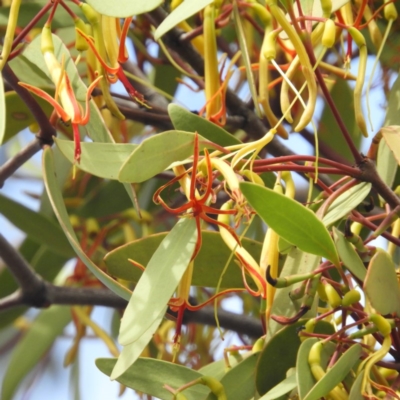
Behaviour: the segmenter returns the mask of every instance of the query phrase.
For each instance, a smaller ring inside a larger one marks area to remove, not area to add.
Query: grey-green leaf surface
[[[203,376],[204,375],[192,369],[176,364],[165,361],[148,358],[139,358],[126,372],[116,380],[122,384],[137,391],[151,395],[162,400],[171,400],[172,394],[163,387],[167,384],[175,389],[180,387],[185,384]],[[188,400],[203,400],[210,390],[205,386],[201,385],[197,385],[187,389],[183,392]],[[100,371],[109,376],[110,376],[113,369],[117,361],[115,358],[101,358],[96,360],[96,365]]]
[[[18,386],[27,373],[34,368],[52,345],[54,341],[63,331],[66,325],[70,322],[71,318],[70,308],[65,306],[54,306],[41,312],[33,322],[29,329],[16,346],[13,352],[3,379],[1,398],[4,400],[11,400]]]
[[[383,315],[394,313],[400,316],[400,290],[398,284],[395,266],[389,254],[383,250],[378,249],[376,254],[371,258],[364,284],[364,292],[371,304],[377,311]]]
[[[300,320],[293,324],[286,326],[274,335],[265,346],[260,355],[256,373],[256,386],[259,394],[263,395],[285,379],[287,371],[291,368],[295,367],[297,353],[301,343],[298,333],[298,329],[308,320]],[[319,321],[315,328],[315,332],[319,333],[332,334],[334,330],[332,325],[324,321]]]
[[[399,165],[400,163],[400,126],[396,125],[392,125],[381,128],[381,131],[383,138],[388,146],[392,152]]]
[[[239,140],[222,128],[206,119],[199,116],[176,104],[168,104],[168,112],[175,129],[183,131],[196,132],[208,140],[213,142],[222,146],[229,146],[241,144]]]
[[[390,188],[392,185],[398,168],[398,164],[393,153],[390,149],[385,140],[381,140],[379,144],[377,162],[377,171],[380,176]],[[400,125],[400,74],[397,78],[390,91],[384,126],[396,125]]]
[[[268,226],[278,233],[277,234],[303,251],[324,257],[332,261],[335,265],[339,265],[339,259],[332,239],[322,222],[318,219],[314,213],[297,202],[289,198],[270,189],[254,184],[245,182],[240,184],[240,188],[250,204]]]
[[[141,1],[123,0],[119,0],[116,2],[113,0],[87,0],[86,2],[92,6],[95,10],[104,15],[119,18],[123,18],[141,14],[149,12],[153,10],[162,4],[164,0],[151,0]]]
[[[185,0],[168,15],[158,27],[154,33],[154,37],[156,41],[162,36],[170,30],[179,24],[200,11],[205,8],[209,4],[210,4],[215,0]]]
[[[135,240],[116,249],[107,254],[104,259],[107,266],[107,271],[111,276],[133,282],[137,283],[143,271],[132,265],[128,259],[132,259],[138,263],[144,266],[148,265],[152,255],[168,233],[159,233]],[[216,287],[222,272],[228,260],[231,256],[232,252],[224,243],[219,233],[210,231],[202,231],[202,246],[194,262],[194,268],[192,282],[192,286]],[[243,277],[240,269],[232,258],[225,273],[220,288],[238,288],[243,287]],[[255,260],[260,259],[261,254],[262,244],[251,239],[243,238],[241,242],[243,247],[252,255]]]
[[[346,375],[348,374],[359,359],[362,352],[362,348],[359,344],[355,344],[349,348],[339,359],[326,373],[314,386],[306,396],[303,400],[317,400],[325,396],[341,382],[345,379]]]
[[[16,226],[28,235],[35,242],[46,245],[48,248],[57,253],[69,257],[73,257],[74,253],[64,233],[58,224],[46,216],[38,212],[36,212],[11,199],[0,194],[0,213]]]
[[[326,214],[323,216],[322,221],[326,227],[330,225],[344,217],[349,213],[362,202],[371,190],[371,183],[363,182],[358,184],[351,188],[334,200],[328,209]]]
[[[42,160],[44,181],[48,196],[56,216],[68,240],[76,253],[89,269],[105,286],[124,299],[129,300],[130,296],[130,291],[116,281],[111,278],[103,271],[92,262],[82,249],[71,224],[57,180],[52,149],[47,147],[43,152],[43,158]]]
[[[96,176],[107,179],[117,179],[120,168],[133,151],[139,146],[135,144],[126,143],[115,143],[83,142],[82,141],[81,146],[82,151],[81,160],[77,167],[82,170]],[[74,152],[75,148],[74,142],[55,138],[55,143],[62,153],[71,163],[75,162]]]
[[[224,387],[227,400],[234,400],[238,399],[245,400],[249,400],[253,399],[256,393],[255,382],[255,370],[257,361],[259,357],[259,353],[256,353],[249,356],[229,370],[222,378],[220,382]],[[217,396],[213,393],[210,393],[206,400],[218,400]]]
[[[315,379],[313,375],[309,366],[308,359],[311,348],[319,339],[315,338],[306,338],[301,344],[298,350],[296,361],[296,371],[298,390],[299,398],[303,399],[310,390],[315,384]]]
[[[151,321],[151,324],[147,328],[143,330],[138,338],[134,341],[124,346],[121,352],[110,376],[111,380],[117,379],[119,377],[124,373],[136,362],[138,358],[142,355],[143,351],[149,343],[153,337],[161,322],[167,309],[167,306],[164,306],[160,311],[159,315]]]
[[[297,379],[296,374],[292,374],[270,390],[266,394],[259,398],[259,400],[272,400],[277,399],[293,390],[293,389],[297,387]]]
[[[164,171],[173,163],[178,161],[182,161],[193,155],[195,133],[180,131],[167,131],[151,137],[143,141],[132,153],[121,167],[118,178],[121,182],[138,183],[145,181]],[[205,146],[199,146],[201,149]]]
[[[197,239],[197,232],[195,219],[190,218],[185,218],[179,220],[163,240],[152,257],[134,290],[128,304],[121,322],[120,332],[118,340],[123,345],[127,345],[136,341],[149,327],[165,308],[173,294],[189,264],[195,248]]]
[[[340,257],[347,269],[353,273],[357,278],[363,282],[366,276],[367,271],[360,257],[355,250],[353,246],[337,228],[333,227],[333,234],[336,247]]]
[[[18,96],[15,91],[8,91],[5,95],[5,106],[7,114],[6,116],[7,124],[7,128],[2,138],[0,134],[0,145],[2,145],[21,131],[30,125],[36,122],[36,121],[31,112],[21,97]],[[49,116],[53,110],[52,106],[41,98],[36,97],[36,100],[47,116]],[[0,121],[1,126],[2,121]]]
[[[353,384],[350,391],[349,396],[349,400],[364,400],[365,398],[362,394],[362,386],[365,370],[362,370],[358,375]]]

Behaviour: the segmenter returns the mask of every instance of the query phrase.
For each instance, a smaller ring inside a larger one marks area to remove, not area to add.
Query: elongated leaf
[[[194,141],[194,133],[181,131],[167,131],[144,140],[132,153],[121,167],[118,178],[122,182],[139,183],[145,181],[162,172],[166,169],[173,163],[177,161],[181,161],[193,155]],[[205,146],[199,146],[202,148]]]
[[[381,128],[381,132],[384,139],[386,143],[392,152],[399,165],[400,163],[400,126],[396,125],[390,125],[392,126],[388,126]]]
[[[175,389],[180,387],[185,384],[203,376],[204,375],[192,369],[176,364],[160,360],[148,358],[139,358],[126,372],[117,379],[122,384],[137,391],[151,395],[162,400],[171,400],[171,393],[163,387],[167,384]],[[188,400],[202,400],[209,393],[209,389],[205,386],[201,385],[196,385],[185,390],[184,393]],[[110,358],[101,358],[96,360],[96,365],[100,371],[109,376],[110,376],[117,360]]]
[[[82,170],[96,176],[108,179],[117,179],[120,169],[122,165],[130,155],[139,145],[131,144],[86,142],[82,142],[81,145],[82,152],[81,161],[78,167]],[[62,153],[71,163],[75,163],[74,153],[75,147],[74,142],[67,140],[62,140],[55,137],[55,142]]]
[[[0,194],[0,213],[4,215],[7,219],[24,232],[33,240],[38,243],[45,245],[53,251],[65,256],[70,257],[74,256],[74,252],[67,240],[64,233],[57,223],[44,215],[34,211]]]
[[[198,134],[209,140],[222,146],[229,146],[242,143],[238,139],[222,128],[206,119],[199,116],[176,104],[169,104],[168,108],[168,112],[175,129],[190,132],[198,132]]]
[[[346,240],[346,239],[342,233],[334,227],[333,228],[334,241],[340,257],[347,269],[353,273],[356,277],[362,281],[364,281],[367,271],[361,259],[350,242]]]
[[[112,276],[129,281],[137,282],[142,274],[141,270],[130,263],[127,259],[132,259],[145,267],[149,262],[151,257],[168,233],[160,233],[136,240],[120,247],[107,254],[104,259],[106,263],[108,273]],[[194,268],[192,284],[194,286],[216,287],[224,267],[231,254],[231,252],[222,239],[219,233],[208,231],[202,231],[202,247],[194,262]],[[221,288],[243,287],[243,281],[242,274],[233,258],[222,281]],[[242,246],[256,259],[260,259],[262,244],[246,238],[242,238]]]
[[[286,373],[290,368],[295,367],[297,353],[301,343],[298,334],[298,328],[302,326],[308,320],[301,320],[282,329],[270,339],[261,353],[257,367],[256,376],[256,384],[258,393],[262,396],[286,378]],[[324,321],[319,321],[315,328],[315,332],[321,333],[332,334],[334,330],[332,325]],[[281,356],[285,353],[285,357]]]
[[[353,90],[351,89],[348,81],[341,79],[337,79],[331,90],[331,95],[335,102],[337,108],[356,147],[360,146],[361,138],[355,119],[353,100]],[[338,126],[330,108],[327,104],[325,104],[318,127],[318,137],[330,146],[333,150],[337,152],[348,161],[352,162],[353,158],[352,154],[344,138],[341,134]],[[318,5],[320,10],[316,15],[322,15],[320,6],[321,4],[320,0],[316,0],[314,3],[314,7]],[[342,100],[346,98],[346,102]]]
[[[26,128],[30,125],[36,122],[36,121],[31,112],[23,100],[13,91],[10,91],[5,94],[5,104],[7,115],[6,119],[7,121],[7,128],[2,138],[0,134],[0,144],[3,144],[13,137],[22,130]],[[35,97],[41,107],[45,112],[49,117],[53,109],[49,104],[40,98]]]
[[[187,268],[194,251],[197,239],[196,223],[194,219],[185,218],[178,221],[174,227],[164,239],[159,246],[157,250],[153,255],[146,269],[135,288],[130,299],[121,322],[119,341],[122,345],[127,345],[137,340],[149,327],[165,308]]]
[[[43,173],[46,190],[56,216],[68,240],[78,256],[95,276],[107,287],[115,293],[128,301],[130,297],[130,291],[120,284],[112,279],[104,272],[94,264],[81,248],[69,219],[69,217],[58,184],[54,167],[53,153],[51,148],[46,148],[43,152]]]
[[[166,33],[173,28],[179,24],[203,9],[209,4],[210,4],[215,0],[184,0],[178,7],[172,11],[164,21],[159,25],[154,34],[155,41],[157,40]]]
[[[302,400],[315,384],[315,379],[311,371],[308,361],[308,359],[311,348],[318,340],[317,338],[306,338],[301,344],[298,351],[296,361],[296,372],[299,398]]]
[[[365,398],[362,394],[362,386],[365,370],[362,370],[358,375],[354,383],[351,388],[349,396],[349,400],[364,400]]]
[[[66,325],[70,322],[71,318],[70,308],[63,306],[52,306],[50,309],[42,311],[34,321],[25,335],[18,343],[13,352],[6,372],[3,381],[1,395],[2,400],[12,400],[15,391],[22,380],[31,369],[33,369],[51,346],[56,338],[62,333]]]
[[[5,101],[4,84],[3,79],[0,79],[0,144],[4,143],[4,139],[6,131],[5,129],[6,125],[6,108]]]
[[[251,205],[260,216],[277,234],[303,251],[324,257],[332,261],[335,265],[339,265],[339,259],[333,241],[325,227],[313,212],[293,200],[270,189],[254,184],[248,182],[239,184],[244,195]]]
[[[381,140],[379,144],[377,162],[377,169],[378,173],[385,183],[391,188],[398,168],[398,164],[393,153],[387,144],[385,140]],[[399,100],[400,92],[400,74],[397,78],[390,91],[386,115],[384,126],[400,125],[400,104]]]
[[[351,370],[360,357],[362,352],[362,348],[359,344],[355,344],[349,348],[339,359],[315,385],[306,396],[303,400],[317,400],[325,396],[341,382],[345,379],[346,376]]]
[[[153,10],[157,7],[163,3],[163,0],[151,0],[141,1],[123,0],[119,0],[116,2],[113,0],[87,0],[86,2],[89,4],[97,11],[101,14],[113,17],[122,18],[128,17],[141,14],[146,13]]]
[[[142,331],[140,336],[133,342],[123,347],[121,352],[110,376],[111,380],[117,379],[131,367],[141,355],[146,346],[147,346],[153,337],[155,332],[158,328],[162,320],[167,309],[166,305],[160,312],[160,313],[156,318],[152,320],[150,326],[146,329]]]
[[[253,399],[256,393],[255,382],[255,372],[257,361],[259,357],[259,353],[256,353],[249,356],[228,371],[222,378],[220,382],[224,387],[226,396],[228,400],[233,400],[238,399],[245,400],[249,400]],[[205,400],[218,400],[217,396],[211,392]]]
[[[378,249],[377,253],[371,259],[364,284],[364,291],[371,304],[377,311],[383,315],[394,313],[400,316],[400,292],[397,279],[395,267],[389,254],[382,250]]]
[[[330,225],[344,217],[349,213],[362,202],[371,190],[371,184],[366,182],[362,182],[348,190],[333,201],[322,220],[326,227]]]
[[[297,379],[296,374],[292,374],[284,380],[274,387],[272,389],[259,399],[260,400],[272,400],[277,399],[282,396],[291,391],[295,388],[297,387]]]

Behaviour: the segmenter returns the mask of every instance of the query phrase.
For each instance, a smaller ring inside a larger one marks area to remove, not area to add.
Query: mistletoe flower
[[[85,112],[75,97],[69,78],[64,69],[57,59],[54,53],[54,49],[50,27],[49,25],[45,25],[42,32],[41,41],[41,47],[44,59],[52,80],[56,87],[56,92],[54,98],[44,91],[29,84],[20,82],[20,85],[46,100],[54,107],[57,114],[63,121],[72,125],[73,133],[75,144],[75,159],[79,164],[81,153],[80,138],[79,129],[79,125],[86,125],[89,120],[89,102],[92,92],[97,84],[102,78],[102,76],[97,77],[91,84],[87,90],[85,103],[86,103]]]

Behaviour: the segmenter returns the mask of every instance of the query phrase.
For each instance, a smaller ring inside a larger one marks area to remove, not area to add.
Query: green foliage
[[[162,399],[221,400],[348,399],[399,397],[397,371],[400,337],[397,320],[400,313],[400,292],[398,274],[400,223],[399,214],[400,77],[390,86],[398,51],[398,3],[302,0],[298,2],[282,1],[162,0],[91,0],[81,1],[5,0],[0,2],[1,43],[0,68],[0,142],[4,163],[0,168],[0,213],[26,236],[19,246],[7,232],[0,232],[0,348],[13,347],[2,383],[1,399],[13,399],[25,376],[42,361],[68,323],[73,322],[75,335],[64,364],[74,363],[87,332],[92,332],[108,346],[113,358],[96,359],[96,367],[105,375],[132,390]],[[384,124],[374,120],[375,137],[362,140],[360,132],[370,132],[361,101],[367,83],[364,72],[369,53],[383,56],[384,69],[371,81],[387,100]],[[44,194],[35,196],[38,212],[20,204],[6,185],[15,171],[16,176],[39,181]],[[113,328],[100,326],[91,317],[93,306],[103,305],[115,308]],[[302,145],[293,144],[293,131],[298,131],[299,143],[304,137],[313,149],[305,155]],[[201,100],[181,97],[182,89],[205,93]],[[348,63],[358,56],[358,76],[350,75]],[[241,305],[235,314],[226,310],[232,298]],[[36,165],[35,152],[42,152],[41,176]],[[44,308],[34,319],[26,311],[33,307]],[[216,346],[223,348],[225,358],[217,360]],[[35,131],[27,145],[24,129]],[[369,198],[372,211],[359,206]],[[239,333],[231,343],[227,330]],[[277,132],[288,140],[278,142]]]

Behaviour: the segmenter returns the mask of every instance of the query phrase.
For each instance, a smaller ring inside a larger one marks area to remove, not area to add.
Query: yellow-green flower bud
[[[392,20],[396,20],[398,17],[398,15],[396,7],[394,3],[395,2],[390,2],[387,0],[385,0],[384,3],[386,4],[384,10],[384,15],[385,19],[389,21]]]
[[[373,323],[383,336],[385,336],[389,335],[392,329],[392,328],[388,320],[382,316],[378,314],[374,314],[370,315],[370,321]]]
[[[354,289],[351,290],[345,294],[342,300],[342,305],[345,306],[349,306],[360,301],[361,300],[361,296],[358,290]]]
[[[322,45],[328,48],[330,48],[334,45],[336,38],[336,27],[334,21],[330,19],[329,19],[325,22],[324,26],[324,30],[323,35],[321,41]]]
[[[332,308],[336,308],[338,307],[342,304],[342,300],[338,293],[334,288],[333,286],[328,283],[326,284],[325,285],[325,292],[327,297],[328,303]]]

